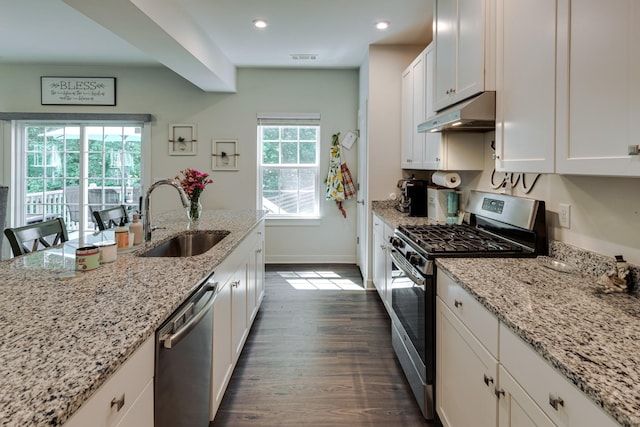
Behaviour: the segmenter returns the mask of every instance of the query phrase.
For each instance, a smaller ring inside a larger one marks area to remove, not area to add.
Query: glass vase
[[[197,199],[191,199],[189,208],[187,208],[187,213],[188,217],[191,222],[195,222],[199,221],[203,209],[202,205],[199,200],[199,198]]]

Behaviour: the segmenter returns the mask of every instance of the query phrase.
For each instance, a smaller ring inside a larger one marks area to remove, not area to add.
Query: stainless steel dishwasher
[[[184,302],[156,332],[154,411],[155,427],[205,427],[209,426],[210,404],[210,387],[212,363],[212,350],[213,304],[217,294],[217,285],[212,275]]]

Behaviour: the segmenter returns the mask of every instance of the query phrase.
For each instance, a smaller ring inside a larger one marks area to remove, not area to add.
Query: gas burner
[[[407,225],[399,227],[399,232],[403,234],[412,242],[430,255],[479,254],[495,254],[503,252],[517,253],[522,252],[522,248],[502,238],[494,236],[483,231],[468,225],[446,224],[438,224],[434,225]]]

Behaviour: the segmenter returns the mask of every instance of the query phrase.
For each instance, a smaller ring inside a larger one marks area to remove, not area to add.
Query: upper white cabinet
[[[410,65],[402,74],[402,99],[401,122],[402,160],[402,168],[411,169],[422,169],[422,165],[423,151],[425,143],[425,133],[417,133],[417,126],[425,120],[425,52],[423,51]]]
[[[555,85],[556,61],[556,11],[558,4],[569,0],[497,0],[497,36],[496,99],[496,167],[497,171],[548,173],[554,173],[556,111],[555,106],[556,89]]]
[[[495,14],[495,0],[435,0],[435,27],[434,36],[436,44],[435,103],[435,110],[440,110],[485,90],[495,90],[495,26],[493,22]]]
[[[595,0],[574,0],[558,9],[558,125],[557,132],[556,169],[557,173],[626,176],[640,176],[640,155],[629,155],[629,145],[640,145],[640,48],[640,9],[637,0],[618,0],[607,2]],[[599,31],[592,31],[595,22]]]
[[[480,133],[463,133],[417,132],[417,126],[436,114],[433,94],[434,88],[435,64],[435,44],[431,43],[412,63],[403,73],[402,78],[403,97],[402,124],[402,167],[406,169],[447,170],[482,170],[484,165],[484,136]]]

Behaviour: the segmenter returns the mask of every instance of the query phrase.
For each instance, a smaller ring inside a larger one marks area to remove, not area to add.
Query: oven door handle
[[[390,255],[393,261],[398,268],[418,286],[426,291],[426,280],[417,276],[416,274],[412,272],[413,268],[405,258],[398,256],[398,251],[392,248]]]

